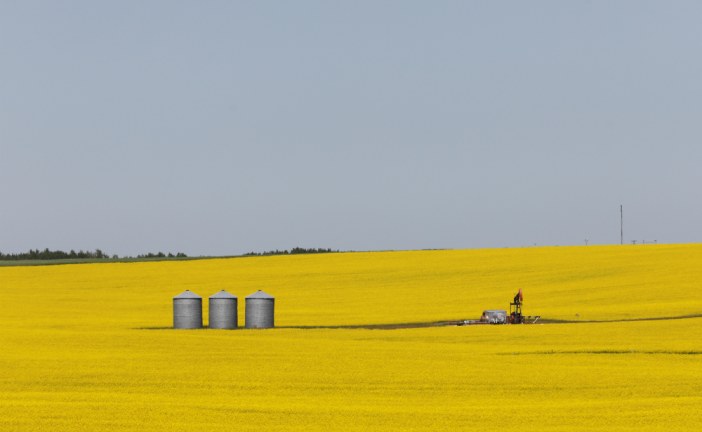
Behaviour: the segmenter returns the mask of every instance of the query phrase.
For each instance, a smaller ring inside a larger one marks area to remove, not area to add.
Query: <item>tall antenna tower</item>
[[[620,244],[623,245],[623,205],[620,205]]]

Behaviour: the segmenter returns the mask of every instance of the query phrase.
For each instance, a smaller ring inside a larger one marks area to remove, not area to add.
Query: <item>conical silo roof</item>
[[[274,297],[268,294],[261,290],[259,290],[254,293],[246,297],[246,299],[274,299]]]
[[[201,299],[201,296],[198,295],[189,290],[187,290],[182,293],[174,297],[174,299]]]
[[[234,295],[224,290],[222,290],[218,292],[209,297],[211,299],[237,299],[237,296]]]

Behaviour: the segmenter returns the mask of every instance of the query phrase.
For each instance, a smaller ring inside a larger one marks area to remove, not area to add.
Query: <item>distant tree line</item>
[[[261,252],[250,252],[243,255],[246,256],[258,256],[281,255],[304,254],[329,253],[339,252],[337,249],[336,251],[329,248],[326,249],[322,248],[307,248],[295,247],[290,250],[277,250]]]
[[[77,252],[73,249],[68,252],[57,250],[52,251],[47,248],[43,250],[35,249],[31,249],[27,252],[17,253],[11,253],[5,254],[0,251],[0,260],[43,260],[66,259],[105,259],[110,258],[108,254],[105,254],[102,250],[98,249],[94,251],[86,251],[80,250]]]
[[[155,253],[149,253],[137,255],[137,258],[183,258],[188,256],[185,253],[179,252],[175,254],[175,255],[169,252],[168,254],[164,254],[163,252],[159,252]]]
[[[47,248],[43,250],[35,249],[31,249],[27,252],[15,253],[4,253],[0,252],[0,261],[5,260],[9,261],[30,260],[51,260],[74,259],[132,259],[169,258],[187,258],[188,256],[182,252],[173,253],[155,252],[140,254],[135,257],[131,256],[126,256],[110,255],[97,248],[95,251],[71,250],[68,252],[57,250],[50,250]],[[243,256],[259,256],[282,255],[307,254],[330,253],[340,252],[329,248],[307,248],[295,247],[289,250],[275,250],[260,252],[251,252],[243,254]]]
[[[4,253],[0,252],[0,260],[16,261],[21,260],[49,260],[72,259],[120,259],[119,255],[108,255],[98,248],[94,251],[72,250],[68,252],[57,250],[52,251],[47,248],[43,250],[35,249],[31,249],[27,252],[17,253]],[[181,258],[188,256],[180,251],[175,255],[171,253],[165,254],[161,252],[138,255],[137,258]],[[125,258],[132,258],[130,257],[122,257]]]

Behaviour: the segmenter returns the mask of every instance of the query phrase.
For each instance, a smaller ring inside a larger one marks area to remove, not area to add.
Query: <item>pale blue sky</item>
[[[0,1],[0,252],[16,252],[31,248],[100,249],[120,255],[159,250],[214,255],[299,246],[361,250],[378,249],[461,248],[619,242],[619,204],[625,205],[625,241],[702,242],[702,206],[698,189],[702,183],[702,3],[697,1],[116,1]]]

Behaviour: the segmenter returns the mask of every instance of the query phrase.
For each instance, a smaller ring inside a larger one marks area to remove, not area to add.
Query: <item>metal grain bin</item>
[[[274,297],[260,290],[246,297],[245,310],[245,327],[250,329],[263,328],[274,328]]]
[[[235,329],[238,325],[238,316],[237,314],[238,300],[236,296],[231,294],[224,290],[221,291],[209,297],[209,328],[214,329]]]
[[[202,298],[198,295],[188,290],[187,290],[173,298],[173,323],[175,329],[197,329],[202,328]]]

